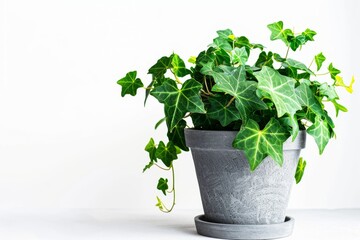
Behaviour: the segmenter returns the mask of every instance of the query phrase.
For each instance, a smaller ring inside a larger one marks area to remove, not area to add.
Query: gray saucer
[[[217,223],[206,221],[204,215],[200,215],[194,218],[195,223],[198,234],[205,236],[216,238],[227,239],[241,240],[248,239],[246,240],[263,239],[271,239],[287,237],[292,234],[294,223],[294,218],[286,216],[284,223],[274,224],[253,225],[231,224],[227,224]]]

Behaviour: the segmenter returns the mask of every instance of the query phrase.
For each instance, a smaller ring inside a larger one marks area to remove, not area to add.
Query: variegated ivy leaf
[[[249,119],[242,129],[239,132],[236,136],[233,145],[236,148],[244,151],[246,157],[249,163],[251,171],[255,170],[258,165],[262,162],[265,157],[269,156],[277,163],[282,167],[283,159],[283,144],[289,136],[288,132],[275,118],[271,118],[271,119],[267,124],[264,129],[260,130],[258,123],[251,119]]]
[[[326,59],[326,58],[322,53],[322,52],[318,54],[317,54],[314,59],[315,59],[315,62],[317,66],[317,71],[319,71],[322,66],[322,64]]]
[[[245,48],[246,47],[239,48],[235,47],[231,52],[231,60],[232,64],[234,64],[245,65],[248,59],[248,54]]]
[[[315,75],[306,65],[300,62],[293,59],[288,58],[281,64],[285,67],[289,67],[304,71],[312,75]]]
[[[280,118],[279,120],[282,124],[284,126],[288,126],[290,132],[292,137],[292,141],[294,141],[297,136],[299,132],[299,126],[297,118],[297,116],[295,115],[291,116],[290,115]]]
[[[287,113],[291,116],[295,114],[297,110],[302,110],[301,106],[296,96],[295,89],[295,80],[291,78],[284,76],[280,74],[275,70],[269,67],[264,66],[261,71],[253,73],[257,79],[259,83],[258,84],[258,88],[268,94],[271,98],[275,105],[277,112],[277,116],[280,117]]]
[[[288,29],[283,29],[283,22],[281,21],[280,21],[267,25],[268,28],[271,32],[270,40],[275,40],[279,39],[283,41],[288,47],[289,43],[287,39],[288,39],[288,36],[292,36],[294,35],[292,30]]]
[[[326,146],[329,141],[331,135],[330,134],[329,127],[326,121],[322,120],[320,116],[316,116],[315,121],[307,130],[307,133],[314,137],[314,138],[319,150],[319,153],[322,154]]]
[[[200,113],[205,113],[204,105],[200,97],[200,89],[202,88],[202,84],[192,79],[190,79],[184,82],[180,90],[174,80],[167,79],[162,85],[157,87],[151,91],[151,95],[158,99],[159,103],[164,103],[165,107],[165,113],[167,125],[170,132],[171,132],[180,120],[184,117],[187,112]]]
[[[235,97],[235,105],[239,112],[241,120],[245,120],[248,118],[249,114],[258,109],[266,109],[267,105],[258,98],[256,94],[256,87],[257,83],[254,81],[250,81],[246,80],[245,66],[241,66],[236,68],[228,67],[221,67],[225,71],[221,73],[213,72],[212,75],[216,84],[213,86],[212,91],[217,92],[223,92]]]
[[[319,102],[315,97],[314,93],[311,90],[309,86],[305,83],[301,83],[296,89],[296,94],[298,98],[298,100],[301,105],[301,106],[306,107],[311,111],[318,116],[322,117],[325,114],[324,111]]]
[[[232,122],[240,119],[240,116],[239,112],[235,106],[235,104],[230,104],[229,106],[229,101],[230,103],[232,97],[228,95],[223,96],[225,95],[216,94],[215,96],[211,97],[208,98],[210,105],[209,109],[208,109],[207,113],[210,118],[218,120],[221,124],[221,125],[225,127],[226,126]]]
[[[123,97],[127,94],[129,94],[133,96],[135,96],[138,88],[140,88],[144,86],[142,82],[139,78],[136,77],[137,73],[137,71],[130,71],[132,72],[128,72],[125,77],[117,81],[117,85],[118,84],[122,86],[122,90],[121,95]]]

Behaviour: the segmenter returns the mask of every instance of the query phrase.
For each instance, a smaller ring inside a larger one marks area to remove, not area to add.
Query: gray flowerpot
[[[283,144],[283,150],[284,162],[282,168],[269,157],[265,158],[255,171],[251,172],[245,156],[243,152],[232,147],[232,143],[237,133],[236,131],[213,131],[189,129],[185,129],[185,137],[187,146],[191,149],[196,171],[204,212],[203,220],[213,223],[245,225],[252,225],[275,224],[284,223],[286,215],[286,210],[292,185],[301,149],[305,147],[306,131],[301,131],[298,136],[293,142],[289,139]]]

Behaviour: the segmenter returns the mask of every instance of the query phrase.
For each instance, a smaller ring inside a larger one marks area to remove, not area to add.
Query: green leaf
[[[322,154],[330,138],[330,133],[329,128],[327,123],[318,116],[316,116],[315,121],[316,122],[307,129],[307,133],[314,137],[316,143],[319,149],[319,153]]]
[[[166,120],[170,133],[180,120],[184,117],[187,112],[205,113],[204,105],[201,99],[200,94],[200,89],[202,88],[202,84],[192,79],[190,79],[184,82],[181,89],[178,88],[176,82],[171,80],[167,80],[160,86],[151,91],[151,95],[158,99],[159,103],[164,103],[165,107],[165,112]]]
[[[346,112],[349,110],[344,106],[340,104],[334,99],[332,102],[335,108],[336,113],[336,117],[338,116],[339,112],[339,111]]]
[[[237,68],[225,67],[221,69],[227,71],[222,73],[213,72],[212,75],[214,78],[216,84],[213,86],[212,91],[217,92],[223,92],[235,97],[235,105],[239,112],[241,120],[246,120],[251,113],[258,109],[265,109],[267,108],[266,104],[259,99],[256,94],[256,87],[257,83],[254,81],[247,81],[246,78],[245,66],[241,66]]]
[[[217,33],[220,38],[228,39],[230,35],[234,35],[233,34],[232,30],[228,29],[224,29],[226,30],[218,30]]]
[[[326,58],[322,53],[321,51],[320,53],[315,56],[315,62],[317,66],[317,70],[318,72],[321,68],[322,66],[322,64],[326,59]]]
[[[287,128],[290,128],[289,131],[290,132],[292,137],[292,141],[294,141],[297,136],[299,132],[299,126],[297,118],[297,116],[295,115],[292,116],[288,115],[288,116],[280,118],[279,120],[282,124],[284,127],[284,125],[289,127]]]
[[[338,99],[340,99],[339,98],[336,92],[335,87],[326,83],[323,83],[318,87],[319,93],[321,96],[325,96],[331,101]]]
[[[174,145],[170,140],[166,146],[163,141],[160,141],[157,149],[156,150],[156,158],[161,159],[165,166],[170,167],[172,163],[173,160],[177,159],[177,151]]]
[[[335,86],[340,86],[345,88],[347,92],[352,93],[353,91],[353,85],[355,81],[354,75],[349,85],[345,85],[343,78],[341,76],[337,75],[335,78]]]
[[[267,54],[265,51],[262,51],[259,56],[255,64],[255,66],[261,68],[263,66],[267,66],[272,67],[273,63],[273,58],[272,60],[273,54],[270,50]]]
[[[287,58],[285,62],[284,62],[281,64],[285,67],[290,67],[304,71],[312,75],[315,75],[306,65],[298,61],[288,58]]]
[[[313,38],[317,33],[314,31],[308,28],[303,32],[302,33],[302,37],[303,35],[306,39],[306,41],[314,41],[314,38]]]
[[[140,88],[144,86],[142,82],[139,78],[136,78],[137,72],[138,71],[130,71],[132,72],[128,72],[125,77],[117,81],[117,85],[118,84],[122,86],[122,90],[121,95],[123,97],[127,94],[129,94],[133,96],[135,96],[138,88]]]
[[[298,100],[301,105],[301,106],[306,107],[311,111],[318,116],[322,117],[325,114],[323,109],[319,102],[316,98],[314,94],[310,88],[306,83],[302,83],[296,88],[296,92]]]
[[[301,46],[305,44],[306,42],[306,37],[302,35],[299,35],[295,37],[294,36],[290,36],[289,35],[288,40],[290,44],[291,45],[289,45],[292,50],[295,51]]]
[[[283,29],[283,22],[281,21],[279,21],[268,25],[267,26],[268,28],[271,32],[270,40],[275,40],[279,39],[283,41],[288,47],[289,44],[288,40],[288,36],[292,36],[294,35],[291,29]]]
[[[286,60],[286,58],[282,58],[279,54],[275,53],[272,55],[274,56],[274,60],[276,60],[278,62],[285,62]]]
[[[228,41],[228,40],[221,37],[218,37],[213,40],[213,44],[216,48],[225,50],[226,51],[231,51],[232,49],[232,47]]]
[[[206,63],[204,63],[203,62],[202,67],[200,71],[200,72],[205,75],[209,75],[213,72],[214,66],[214,61],[210,61]]]
[[[161,119],[155,124],[155,131],[166,119],[166,117],[165,117]]]
[[[195,129],[211,130],[215,130],[222,129],[222,125],[217,120],[210,118],[208,114],[207,113],[205,114],[193,113],[195,114],[191,114],[191,118]]]
[[[284,76],[280,74],[275,70],[269,67],[264,66],[261,71],[254,73],[254,74],[258,81],[258,88],[266,93],[270,95],[271,98],[275,105],[277,112],[277,116],[280,117],[287,113],[291,116],[295,114],[297,110],[301,110],[301,106],[298,101],[296,95],[294,85],[295,87],[295,80],[291,78]]]
[[[207,112],[207,113],[210,118],[218,120],[221,124],[221,125],[225,127],[226,126],[232,122],[240,119],[240,115],[236,107],[235,108],[235,104],[231,104],[228,106],[229,102],[231,101],[232,97],[228,95],[223,95],[217,94],[213,97],[209,97],[208,99],[210,103],[210,106]]]
[[[283,159],[283,144],[285,140],[289,137],[289,134],[275,118],[271,118],[263,130],[260,130],[258,123],[251,119],[249,119],[243,128],[239,132],[236,136],[233,145],[234,147],[244,151],[250,166],[251,171],[255,170],[258,165],[262,162],[265,157],[269,156],[277,163],[282,167]]]
[[[164,195],[166,195],[166,191],[168,188],[168,179],[161,178],[158,180],[157,189],[161,191],[162,191]]]
[[[155,161],[155,162],[157,161],[155,153],[156,153],[156,145],[153,138],[151,138],[145,147],[145,152],[146,150],[149,154],[149,157],[151,161]]]
[[[187,151],[189,150],[185,142],[184,130],[186,126],[186,121],[182,119],[178,123],[171,132],[169,130],[167,134],[169,141],[173,142],[175,146],[177,146],[181,149],[185,151]]]
[[[248,53],[246,51],[245,47],[239,48],[235,47],[231,52],[231,60],[232,64],[235,64],[246,65],[246,63],[248,59]]]
[[[172,62],[171,60],[172,69],[173,73],[178,77],[183,77],[191,73],[190,70],[187,69],[183,60],[176,54],[172,54]]]
[[[303,176],[306,165],[306,161],[301,157],[300,156],[298,163],[295,175],[295,179],[297,184],[300,182]]]
[[[155,164],[153,163],[155,162],[151,161],[146,165],[145,166],[143,169],[143,173],[148,169],[149,169]]]
[[[148,72],[148,74],[152,74],[154,78],[158,79],[159,78],[163,78],[168,69],[170,69],[172,66],[172,54],[169,58],[165,56],[159,59],[156,64],[151,67]]]
[[[335,68],[331,62],[328,67],[328,70],[332,79],[336,80],[336,76],[342,72],[340,70]]]

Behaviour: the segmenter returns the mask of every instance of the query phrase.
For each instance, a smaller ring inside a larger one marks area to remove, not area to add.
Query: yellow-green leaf
[[[344,87],[349,93],[352,93],[353,91],[353,85],[355,81],[354,76],[353,76],[351,81],[349,85],[345,85],[345,84],[342,77],[338,75],[336,76],[335,77],[335,85],[338,86]]]

